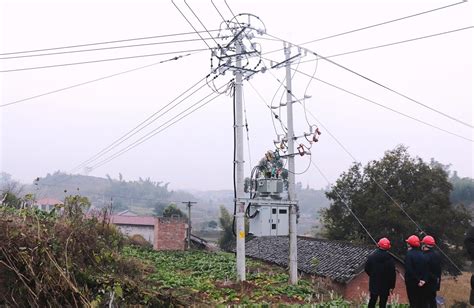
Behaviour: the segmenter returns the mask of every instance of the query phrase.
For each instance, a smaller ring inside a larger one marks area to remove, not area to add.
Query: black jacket
[[[394,289],[395,287],[396,278],[395,263],[392,256],[386,251],[379,249],[371,254],[368,258],[365,265],[365,271],[369,276],[369,289],[370,293],[380,295],[384,295],[389,293],[389,289]]]
[[[428,278],[426,282],[426,288],[427,288],[433,291],[440,291],[441,275],[441,259],[438,253],[431,249],[423,252],[427,264]]]
[[[408,285],[416,285],[420,280],[427,281],[428,277],[427,263],[421,250],[417,248],[413,248],[407,252],[405,259],[405,283]]]
[[[474,260],[474,226],[471,226],[468,231],[465,238],[464,243],[467,251],[471,259]]]

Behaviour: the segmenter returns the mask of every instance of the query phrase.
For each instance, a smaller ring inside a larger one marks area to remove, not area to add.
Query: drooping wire
[[[40,94],[25,98],[0,105],[0,108],[20,103],[34,99],[52,94],[67,90],[85,85],[99,81],[117,76],[136,71],[150,67],[160,64],[176,60],[195,54],[196,53],[190,53],[178,56],[143,66],[109,75],[98,78],[84,82],[65,87]]]
[[[316,74],[318,68],[318,64],[319,62],[317,58],[316,61],[315,68],[311,77],[309,80],[304,92],[303,99],[303,108],[306,122],[310,128],[312,126],[308,119],[307,112],[306,113],[306,108],[307,90],[308,90],[310,85],[313,80],[313,78]],[[297,72],[295,71],[294,71],[295,73]]]
[[[166,55],[180,53],[192,53],[200,51],[204,51],[208,49],[195,49],[191,50],[186,50],[166,52],[150,54],[131,56],[115,58],[102,59],[98,60],[84,61],[80,62],[66,63],[51,65],[31,67],[13,69],[1,70],[0,73],[4,73],[22,71],[42,69],[46,69],[58,67],[72,66],[77,65],[97,63],[108,62],[113,61],[133,59],[139,58],[152,57],[163,55]]]
[[[125,39],[110,41],[92,43],[66,46],[41,49],[22,51],[10,52],[4,53],[0,53],[0,56],[10,55],[15,54],[28,53],[54,50],[74,48],[92,46],[100,45],[105,44],[109,44],[125,42],[140,40],[153,39],[158,38],[187,35],[194,34],[196,32],[185,32],[181,33],[162,35],[145,37]],[[208,30],[211,32],[216,32],[221,31],[218,29]],[[199,32],[204,32],[203,30]]]
[[[244,89],[242,87],[242,93],[244,112],[245,127],[246,131],[247,143],[248,155],[249,159],[249,163],[250,173],[253,165],[252,161],[251,152],[250,142],[249,133],[249,127],[248,123],[246,106],[245,93]]]

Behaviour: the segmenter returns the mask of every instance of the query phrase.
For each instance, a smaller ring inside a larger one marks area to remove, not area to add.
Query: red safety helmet
[[[411,247],[419,247],[420,245],[420,239],[415,235],[411,235],[411,237],[410,235],[406,241]]]
[[[385,238],[381,238],[378,242],[378,247],[383,250],[387,250],[391,248],[391,244],[389,240],[390,239],[388,239],[384,237]]]
[[[434,246],[436,245],[434,237],[428,235],[426,236],[422,239],[422,243],[429,246]]]

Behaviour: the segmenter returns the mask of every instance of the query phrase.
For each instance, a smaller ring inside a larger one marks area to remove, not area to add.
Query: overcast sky
[[[1,108],[0,168],[25,183],[59,170],[68,172],[127,132],[210,72],[210,51],[202,51],[190,56]],[[346,149],[362,163],[382,157],[384,152],[400,144],[408,145],[410,154],[428,160],[432,158],[451,166],[462,176],[473,177],[473,143],[402,116],[320,82],[296,72],[293,81],[295,97],[302,97],[308,85],[306,107],[324,126],[320,140],[312,149],[312,159],[333,182],[354,161],[329,134],[335,136]],[[0,53],[13,52],[188,32],[194,31],[170,1],[1,1]],[[90,175],[117,177],[119,172],[127,179],[147,178],[168,182],[176,189],[232,189],[232,148],[233,142],[232,97],[223,95],[198,111],[121,156],[93,170]],[[473,28],[453,33],[337,57],[332,60],[422,103],[472,125],[473,121]],[[451,4],[456,1],[229,1],[233,13],[253,13],[265,23],[268,34],[296,43],[301,43],[406,16]],[[472,1],[416,17],[305,45],[308,49],[327,56],[473,26]],[[169,59],[177,54],[52,68],[0,73],[1,105],[47,92]],[[323,60],[319,60],[315,77],[333,84],[403,113],[469,139],[474,139],[473,129],[444,117]],[[268,104],[280,86],[272,74],[283,81],[284,68],[272,72],[260,73],[243,85],[249,129],[250,158],[246,140],[246,173],[273,145],[275,134],[269,111],[252,87],[259,91]],[[1,70],[207,48],[201,40],[188,42],[14,59],[0,59]],[[209,0],[189,0],[188,3],[208,29],[218,29],[222,20]],[[111,154],[152,130],[212,91],[206,85],[188,100],[107,155]],[[315,188],[325,187],[328,182],[311,166],[306,173],[297,176],[297,181]],[[95,48],[200,38],[194,34],[86,47]],[[295,127],[297,136],[308,130],[303,108],[295,104]],[[282,42],[270,41],[265,35],[254,39],[267,52],[283,46]],[[204,30],[182,0],[176,2],[197,30]],[[292,66],[310,75],[314,73],[316,61],[300,63],[296,60]],[[214,0],[220,11],[228,20],[233,16],[222,0]],[[307,156],[296,158],[296,172],[305,170],[309,162]],[[264,56],[277,61],[284,59],[283,51]],[[229,80],[232,76],[228,73],[217,81]],[[300,62],[315,58],[308,54]],[[275,105],[280,100],[281,92],[277,92]]]

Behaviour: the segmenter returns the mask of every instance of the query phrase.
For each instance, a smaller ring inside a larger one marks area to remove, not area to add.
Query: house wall
[[[178,218],[165,218],[161,217],[156,219],[154,249],[157,250],[185,250],[185,243],[187,226],[186,219]]]
[[[343,297],[348,300],[358,302],[364,302],[369,295],[369,276],[364,272],[363,272],[357,276],[344,286]],[[396,266],[397,273],[396,284],[393,294],[392,300],[394,300],[398,303],[408,303],[405,285],[403,277],[404,273],[404,269],[401,265],[397,263]],[[391,300],[389,297],[389,302]]]
[[[154,226],[152,225],[137,225],[119,224],[115,224],[122,233],[128,236],[139,235],[143,236],[143,238],[153,245],[155,241],[155,237]]]

